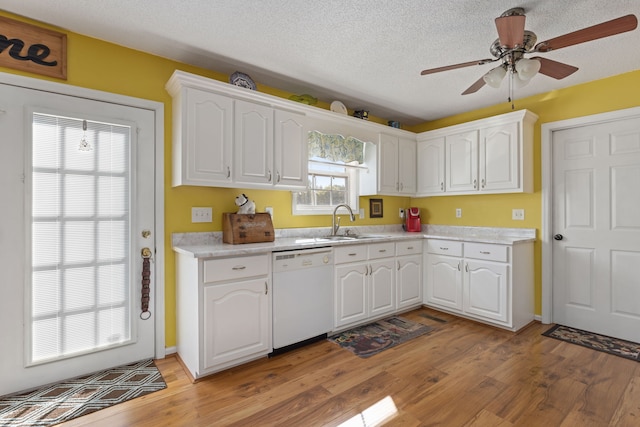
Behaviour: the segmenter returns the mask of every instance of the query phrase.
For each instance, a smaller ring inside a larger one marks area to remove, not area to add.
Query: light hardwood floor
[[[534,323],[516,334],[423,308],[401,315],[434,327],[433,332],[364,360],[326,340],[271,358],[266,358],[210,376],[192,385],[175,357],[156,361],[168,386],[163,390],[68,422],[63,426],[338,426],[390,395],[398,413],[384,425],[398,426],[640,426],[640,363],[541,336],[550,326]]]

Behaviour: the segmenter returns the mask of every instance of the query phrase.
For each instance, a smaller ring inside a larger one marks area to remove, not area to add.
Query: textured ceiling
[[[0,7],[4,10],[58,26],[64,29],[227,74],[237,70],[249,74],[256,82],[298,94],[308,93],[324,101],[340,100],[350,109],[368,109],[372,115],[397,120],[410,125],[505,102],[509,96],[506,81],[498,90],[486,86],[474,94],[462,96],[462,92],[496,64],[469,67],[425,76],[420,75],[420,70],[491,57],[488,48],[497,37],[494,19],[511,7],[524,7],[526,15],[526,29],[534,31],[541,41],[632,13],[640,17],[640,0],[512,0],[380,0],[358,1],[332,0],[101,0],[97,2],[82,0],[1,0]],[[630,32],[543,54],[547,58],[579,67],[579,71],[561,81],[540,74],[515,93],[517,99],[640,69],[640,29]]]

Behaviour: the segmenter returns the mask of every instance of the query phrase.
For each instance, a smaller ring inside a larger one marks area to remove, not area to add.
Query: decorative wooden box
[[[266,213],[245,214],[227,213],[223,213],[223,243],[237,244],[267,242],[273,242],[275,238],[274,230],[270,214]]]

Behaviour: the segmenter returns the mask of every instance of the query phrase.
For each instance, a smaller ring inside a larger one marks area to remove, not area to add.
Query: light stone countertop
[[[536,229],[485,227],[468,227],[433,225],[423,225],[421,232],[404,232],[400,225],[354,227],[347,227],[341,228],[341,233],[348,229],[353,234],[367,237],[353,240],[329,240],[325,238],[331,230],[326,227],[290,229],[276,229],[274,242],[270,242],[232,245],[222,242],[222,232],[186,233],[172,233],[172,245],[175,252],[196,258],[209,258],[268,253],[279,251],[307,249],[313,248],[372,243],[387,241],[396,241],[416,239],[436,239],[511,245],[536,241]]]

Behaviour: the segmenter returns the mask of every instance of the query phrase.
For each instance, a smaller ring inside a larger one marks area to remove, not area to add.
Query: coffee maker
[[[405,221],[406,219],[405,227],[405,231],[410,232],[420,232],[421,230],[420,209],[416,207],[411,207],[405,210],[406,214]]]

